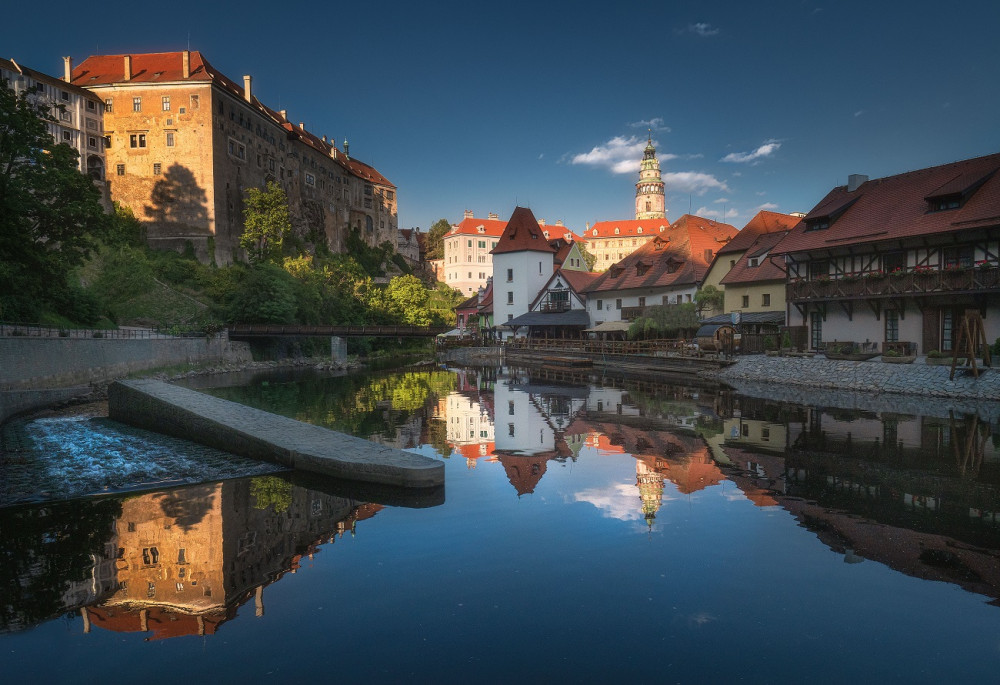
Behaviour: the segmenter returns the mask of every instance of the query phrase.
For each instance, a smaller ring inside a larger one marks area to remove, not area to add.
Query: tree
[[[646,338],[653,338],[669,336],[679,336],[685,333],[697,330],[700,324],[694,302],[668,305],[658,305],[647,308],[644,316],[637,319],[631,324],[628,330],[629,339]]]
[[[587,266],[588,271],[593,271],[593,268],[598,258],[587,249],[585,241],[578,241],[577,244]]]
[[[451,228],[450,224],[446,219],[442,218],[433,224],[427,234],[426,240],[427,252],[427,259],[442,259],[444,256],[444,247],[443,240],[444,236]]]
[[[291,234],[292,228],[287,197],[283,188],[274,181],[269,181],[265,188],[248,188],[244,212],[244,231],[240,239],[240,244],[247,252],[250,262],[254,264],[269,262],[281,263],[283,242]]]
[[[707,285],[697,291],[694,297],[699,315],[704,316],[706,312],[722,311],[724,302],[724,292],[712,285]]]
[[[411,275],[407,275],[392,279],[387,287],[386,294],[390,310],[400,318],[405,324],[426,326],[431,324],[431,313],[427,305],[428,301],[428,292],[419,279]]]
[[[109,220],[100,203],[100,193],[90,177],[79,171],[77,151],[66,144],[56,144],[47,130],[47,122],[54,121],[53,106],[34,87],[15,94],[6,81],[0,84],[0,318],[10,320],[31,320],[49,305],[60,309],[58,303],[73,301],[66,293],[73,288],[71,272],[87,258],[109,226]],[[73,312],[61,311],[65,316],[73,316]]]

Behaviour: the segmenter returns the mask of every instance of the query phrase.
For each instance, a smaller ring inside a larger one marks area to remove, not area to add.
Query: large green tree
[[[45,308],[64,309],[76,299],[66,294],[79,289],[72,281],[72,271],[85,260],[111,224],[100,203],[100,193],[90,177],[79,171],[77,151],[66,144],[55,144],[46,125],[54,119],[52,105],[34,88],[16,94],[6,80],[0,83],[0,320],[34,320]],[[61,311],[69,317],[75,312]]]
[[[246,250],[251,263],[273,262],[280,264],[282,260],[282,249],[284,240],[291,235],[292,229],[288,201],[284,189],[274,181],[269,181],[265,188],[248,188],[244,212],[244,231],[240,239],[240,245]]]
[[[446,219],[442,218],[437,221],[433,224],[428,232],[426,240],[428,259],[442,259],[444,256],[443,236],[451,229],[451,225]]]

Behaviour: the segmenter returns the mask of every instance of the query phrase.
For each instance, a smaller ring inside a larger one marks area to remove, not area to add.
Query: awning
[[[584,310],[578,309],[558,313],[538,312],[528,312],[502,324],[510,328],[525,326],[587,326],[590,322],[588,313]]]
[[[585,329],[585,332],[609,333],[614,332],[624,332],[629,330],[631,323],[624,321],[606,321],[592,328]]]
[[[461,330],[456,328],[449,331],[445,333],[438,334],[437,337],[441,338],[450,337],[461,337],[463,334]]]

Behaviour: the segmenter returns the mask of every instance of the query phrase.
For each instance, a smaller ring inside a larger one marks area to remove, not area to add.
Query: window
[[[162,111],[170,111],[171,109],[170,96],[162,96],[161,101]]]
[[[120,176],[124,176],[125,174],[125,165],[123,164],[117,164],[116,171],[117,175]]]
[[[882,269],[884,273],[890,273],[898,271],[905,271],[907,264],[906,253],[902,251],[897,251],[884,254],[881,259],[882,263]]]
[[[885,342],[899,342],[899,311],[887,310],[885,313]]]
[[[752,268],[758,267],[759,263],[758,259],[759,258],[755,257],[754,258],[750,258],[748,261],[748,266]]]
[[[141,112],[141,97],[133,97],[133,112]]]
[[[178,555],[177,564],[183,564],[187,563],[186,556],[186,548],[178,548]]]
[[[153,174],[156,175],[160,175],[162,170],[161,163],[154,163],[153,166]]]
[[[311,186],[315,186],[315,177],[311,174],[306,172],[305,176],[305,180],[306,184]]]
[[[109,113],[113,113],[113,102],[112,98],[106,98],[104,102],[105,112]]]
[[[950,309],[942,313],[942,330],[941,351],[951,351],[953,347],[954,322],[953,313]]]
[[[818,350],[822,348],[823,337],[822,336],[822,314],[819,312],[810,312],[810,341],[811,349]]]
[[[742,302],[741,306],[744,308],[748,308],[749,306],[749,295],[743,295],[742,298]]]
[[[514,302],[514,294],[512,291],[508,291],[507,294],[507,304],[511,306]]]
[[[603,300],[597,300],[596,303],[596,309],[598,310],[602,310],[603,308]]]
[[[515,405],[514,401],[510,400],[512,401],[508,401],[508,415],[514,415],[515,411]]]
[[[973,264],[973,247],[968,246],[948,248],[943,251],[943,267],[947,269],[950,268],[970,268]]]
[[[622,300],[623,299],[620,298],[616,299],[616,309],[618,310],[622,309]]]
[[[642,296],[638,298],[638,306],[640,307],[644,307],[646,303],[646,297]]]
[[[90,100],[86,100],[86,105],[87,109],[92,111],[96,110],[96,106],[94,102]]]
[[[512,282],[513,280],[513,269],[508,267],[507,272],[507,282]]]
[[[166,147],[173,147],[175,144],[175,132],[166,132]]]
[[[770,294],[766,293],[765,293],[763,294],[762,295],[762,306],[766,307],[770,306]]]
[[[143,132],[138,134],[130,134],[129,141],[130,139],[130,148],[146,148],[146,136]]]
[[[61,91],[60,93],[62,101],[69,101],[70,99],[69,93],[65,91]]]
[[[89,130],[94,130],[94,131],[98,130],[98,126],[96,121],[88,118],[86,121],[86,128]]]
[[[486,242],[484,241],[478,241],[478,248],[483,249],[485,248]]]
[[[63,131],[62,134],[62,140],[67,143],[71,142],[71,135],[69,131]]]
[[[467,247],[471,248],[472,246],[472,241],[470,238],[467,242]]]

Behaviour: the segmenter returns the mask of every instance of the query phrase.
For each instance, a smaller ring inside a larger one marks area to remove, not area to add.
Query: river
[[[5,428],[4,483],[44,482],[42,502],[28,502],[19,489],[0,511],[0,671],[10,680],[96,682],[120,675],[150,683],[205,677],[226,682],[302,678],[356,682],[603,682],[629,680],[661,682],[992,682],[1000,662],[1000,429],[989,412],[960,414],[939,407],[922,415],[795,404],[739,395],[732,390],[590,377],[556,379],[529,370],[420,368],[350,374],[252,374],[204,392],[445,460],[446,489],[416,495],[275,471],[246,461],[223,467],[214,451],[167,444],[100,418],[85,418],[86,440],[73,433],[82,427],[22,422]],[[87,465],[87,478],[69,478],[75,458]],[[60,463],[53,479],[32,454]],[[152,465],[127,472],[139,454]]]

